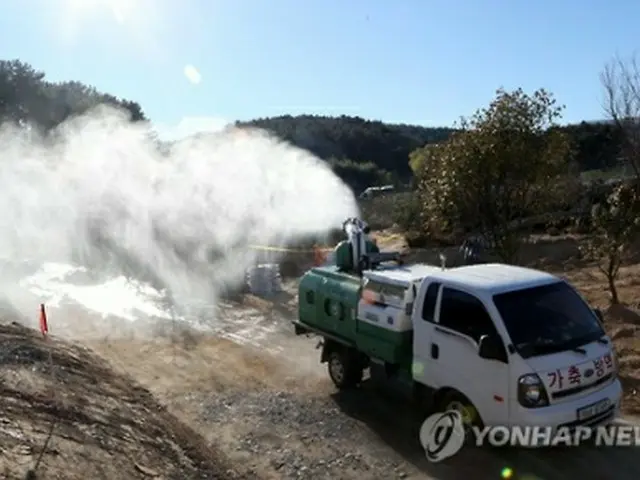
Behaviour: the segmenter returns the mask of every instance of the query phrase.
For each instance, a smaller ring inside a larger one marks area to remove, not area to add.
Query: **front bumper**
[[[578,399],[550,405],[546,407],[534,409],[527,409],[518,405],[513,420],[513,425],[551,427],[555,433],[561,428],[572,430],[579,427],[593,428],[611,423],[619,414],[622,395],[622,387],[620,381],[616,378],[613,382],[601,389]],[[581,408],[595,403],[609,397],[611,405],[607,410],[593,417],[581,420],[577,419],[577,410]]]

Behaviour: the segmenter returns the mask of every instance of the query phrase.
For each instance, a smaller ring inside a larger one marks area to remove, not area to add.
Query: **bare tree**
[[[601,74],[601,81],[604,88],[604,108],[607,115],[619,129],[622,137],[622,142],[620,154],[622,163],[630,169],[638,183],[640,183],[640,63],[637,53],[627,58],[616,56],[607,64]]]
[[[594,231],[592,236],[582,248],[585,255],[595,261],[597,266],[607,279],[611,296],[611,303],[620,303],[616,283],[621,266],[627,261],[633,246],[640,237],[640,64],[637,55],[626,59],[617,56],[606,65],[601,75],[601,79],[605,94],[604,107],[607,114],[614,123],[620,135],[620,159],[623,165],[630,170],[634,177],[634,182],[630,184],[625,182],[615,187],[605,200],[592,209],[591,220]]]

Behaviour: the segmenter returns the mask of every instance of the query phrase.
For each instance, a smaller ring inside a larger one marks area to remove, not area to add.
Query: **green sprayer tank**
[[[363,352],[393,364],[404,363],[407,351],[411,351],[412,331],[398,333],[386,328],[382,328],[358,320],[358,309],[362,294],[363,278],[353,269],[352,244],[348,241],[342,241],[335,248],[336,264],[313,268],[305,273],[300,281],[298,295],[299,321],[301,325],[330,336],[345,343],[355,345]],[[366,255],[379,253],[378,247],[368,239],[365,243]]]
[[[353,249],[351,241],[343,240],[335,248],[335,265],[314,268],[304,274],[299,284],[299,320],[304,324],[350,339],[354,339],[356,334],[355,325],[358,303],[361,295],[362,277],[356,273],[353,263]],[[366,238],[365,245],[366,254],[379,252],[378,247],[370,240]]]
[[[356,338],[355,319],[361,291],[361,280],[358,276],[340,272],[337,266],[325,266],[314,268],[307,272],[301,279],[299,286],[299,321],[304,324],[352,341]]]

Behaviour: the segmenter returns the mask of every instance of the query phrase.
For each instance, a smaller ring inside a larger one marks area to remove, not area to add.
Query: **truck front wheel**
[[[356,386],[362,381],[363,373],[363,367],[356,357],[347,350],[341,351],[334,351],[329,354],[328,362],[328,373],[334,384],[340,389],[352,388]]]
[[[457,411],[461,416],[464,424],[466,440],[467,444],[472,445],[476,443],[476,439],[472,427],[477,427],[482,428],[484,424],[477,410],[471,402],[463,395],[457,392],[453,391],[450,392],[441,399],[441,411],[445,412],[450,411]]]

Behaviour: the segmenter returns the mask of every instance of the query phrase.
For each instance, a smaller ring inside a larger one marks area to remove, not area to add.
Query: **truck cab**
[[[571,285],[559,278],[544,272],[510,265],[484,264],[433,272],[422,282],[413,307],[413,381],[434,393],[440,408],[460,410],[466,420],[491,425],[510,425],[593,426],[611,421],[619,411],[622,391],[611,341],[606,335],[596,312],[592,310]]]

